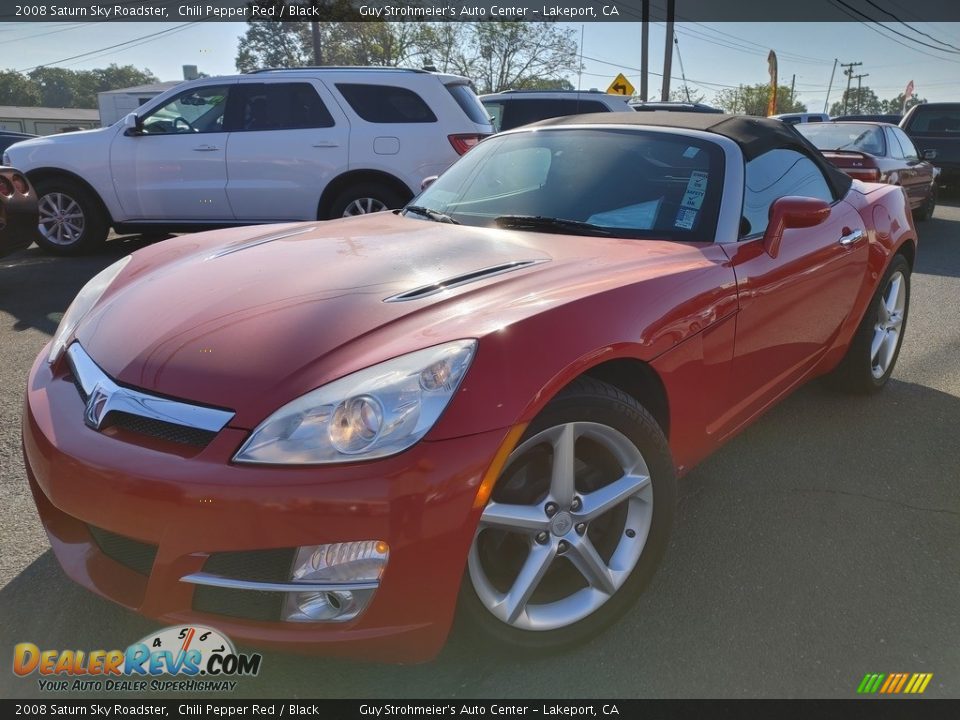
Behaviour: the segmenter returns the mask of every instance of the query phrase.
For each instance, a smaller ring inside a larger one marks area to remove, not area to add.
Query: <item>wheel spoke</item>
[[[882,346],[881,355],[881,369],[885,372],[889,367],[896,349],[897,344],[898,334],[894,331],[890,330],[885,333],[885,338]]]
[[[487,527],[522,533],[531,533],[548,530],[549,520],[539,506],[510,504],[491,502],[485,508],[481,517],[481,525]]]
[[[565,555],[580,572],[592,587],[610,596],[616,591],[617,587],[610,569],[601,557],[592,543],[587,536],[574,536]]]
[[[891,315],[896,311],[899,300],[902,284],[902,277],[898,273],[892,280],[884,303],[887,317]]]
[[[573,424],[567,424],[561,427],[559,435],[553,442],[553,454],[550,493],[551,497],[563,508],[569,507],[573,500],[575,492],[575,429]]]
[[[650,486],[650,476],[629,474],[591,493],[584,495],[582,499],[582,508],[580,512],[573,514],[577,521],[592,521]]]
[[[879,328],[875,331],[871,347],[870,355],[872,363],[876,364],[877,358],[887,333],[881,328]]]
[[[528,602],[549,568],[556,556],[556,545],[552,543],[548,545],[532,544],[529,554],[512,586],[501,602],[499,609],[505,621],[512,624],[524,611]]]

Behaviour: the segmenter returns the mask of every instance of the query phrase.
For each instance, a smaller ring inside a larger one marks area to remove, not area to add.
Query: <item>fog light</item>
[[[386,565],[389,555],[389,547],[385,541],[358,541],[352,542],[302,547],[298,549],[291,574],[291,582],[327,586],[323,588],[287,593],[284,605],[284,620],[292,622],[345,622],[358,616],[370,603],[376,587],[358,588],[349,586],[360,584],[372,584],[378,582]],[[342,585],[345,589],[339,589],[336,585]]]

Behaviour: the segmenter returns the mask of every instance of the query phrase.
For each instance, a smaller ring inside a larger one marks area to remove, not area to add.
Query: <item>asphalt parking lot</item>
[[[922,225],[909,324],[896,372],[884,393],[867,398],[834,395],[815,382],[794,395],[684,478],[673,538],[661,570],[633,612],[610,632],[575,650],[532,660],[480,650],[456,634],[437,661],[419,666],[397,667],[266,652],[260,676],[240,682],[237,695],[256,697],[510,698],[515,697],[851,697],[866,672],[932,672],[928,697],[960,697],[960,265],[960,202],[940,206],[933,220]],[[30,640],[42,648],[81,649],[124,647],[158,626],[96,597],[66,579],[52,555],[33,506],[20,457],[19,425],[22,393],[30,363],[53,332],[70,299],[90,276],[145,240],[114,238],[100,255],[74,259],[53,259],[32,248],[0,262],[0,697],[38,696],[36,679],[17,679],[8,668],[14,643]]]

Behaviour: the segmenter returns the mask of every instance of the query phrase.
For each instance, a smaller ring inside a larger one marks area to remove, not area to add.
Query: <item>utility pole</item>
[[[857,62],[855,63],[841,63],[840,65],[845,68],[844,73],[848,79],[847,84],[847,88],[844,94],[843,103],[843,111],[845,116],[848,111],[848,100],[853,72],[853,68],[862,65],[862,62]]]
[[[675,7],[675,0],[667,0],[666,30],[664,54],[664,61],[663,78],[661,96],[661,100],[665,102],[669,100],[672,62],[674,31]]]
[[[796,75],[793,73],[792,77],[790,89],[790,101],[791,109],[794,104],[794,92]]]
[[[835,59],[833,67],[831,72],[831,76],[830,81],[828,87],[826,99],[825,99],[823,112],[826,113],[828,112],[828,104],[837,65],[838,65],[838,59]]]
[[[856,102],[857,114],[859,114],[861,110],[861,90],[862,78],[870,76],[868,74],[859,74],[855,76],[858,82]]]
[[[641,73],[640,96],[641,101],[646,102],[648,99],[648,66],[649,44],[650,0],[642,0],[641,13]]]

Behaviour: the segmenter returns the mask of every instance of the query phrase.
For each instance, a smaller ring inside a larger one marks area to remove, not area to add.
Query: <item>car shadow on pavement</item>
[[[637,605],[609,631],[584,646],[531,659],[503,648],[488,649],[458,630],[435,662],[403,667],[266,651],[259,677],[241,679],[233,696],[266,697],[506,698],[659,697],[854,697],[859,678],[878,667],[936,674],[927,695],[960,696],[955,638],[960,636],[956,559],[960,554],[960,444],[956,443],[960,398],[920,385],[893,380],[883,392],[866,398],[837,395],[815,383],[796,393],[682,480],[675,529],[663,566]],[[12,653],[13,644],[29,640],[44,649],[122,649],[159,626],[84,591],[66,578],[48,549],[0,591],[0,653]],[[20,678],[0,671],[0,697],[38,696],[37,677]]]
[[[35,245],[27,249],[0,259],[0,313],[7,313],[16,319],[12,329],[18,331],[35,329],[52,336],[63,313],[84,284],[98,272],[125,255],[153,243],[157,239],[138,236],[125,236],[110,240],[95,254],[72,257],[60,257],[47,254]]]

